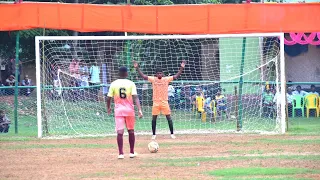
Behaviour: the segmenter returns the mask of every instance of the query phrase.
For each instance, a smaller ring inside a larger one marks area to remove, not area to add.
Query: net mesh
[[[156,68],[162,68],[166,76],[174,75],[178,72],[182,59],[187,62],[183,73],[178,80],[173,81],[169,87],[169,103],[172,111],[175,133],[239,132],[279,132],[280,120],[280,107],[275,98],[280,91],[280,87],[275,85],[280,81],[279,56],[279,41],[277,37],[244,37],[212,38],[205,37],[193,38],[175,36],[171,39],[167,36],[161,39],[153,39],[148,36],[126,39],[109,39],[105,37],[93,40],[89,38],[73,40],[40,40],[40,60],[41,82],[43,89],[41,93],[42,109],[42,120],[44,136],[82,136],[115,134],[115,126],[114,117],[107,115],[105,99],[109,84],[118,78],[118,67],[127,66],[130,70],[128,78],[135,82],[138,90],[138,95],[143,109],[144,117],[136,121],[135,131],[142,134],[144,133],[151,134],[152,87],[150,83],[142,79],[134,69],[132,60],[137,61],[142,72],[149,76],[154,76]],[[164,116],[159,116],[157,122],[157,133],[169,133],[168,124]]]

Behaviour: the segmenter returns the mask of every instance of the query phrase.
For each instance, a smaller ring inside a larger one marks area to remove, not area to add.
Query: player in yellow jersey
[[[135,137],[134,131],[135,121],[135,112],[134,110],[133,99],[138,108],[139,115],[140,119],[142,116],[142,112],[139,100],[137,95],[137,91],[135,83],[127,79],[128,74],[126,66],[119,69],[119,74],[120,78],[111,83],[108,94],[107,99],[107,106],[108,114],[111,114],[111,98],[113,98],[115,106],[114,108],[115,120],[117,135],[117,139],[119,154],[118,159],[124,159],[123,146],[123,142],[124,126],[126,125],[127,130],[129,135],[130,153],[130,158],[133,158],[137,155],[134,151]]]
[[[204,96],[202,92],[198,92],[196,98],[196,108],[201,118],[201,116],[204,111],[204,104],[205,100]]]

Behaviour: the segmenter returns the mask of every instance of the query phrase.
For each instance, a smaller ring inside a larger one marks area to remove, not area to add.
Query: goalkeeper
[[[181,66],[178,73],[177,74],[173,76],[163,77],[164,76],[163,72],[161,68],[157,68],[155,74],[156,72],[156,77],[152,76],[148,76],[142,73],[137,62],[133,60],[134,66],[141,77],[145,80],[147,80],[152,83],[153,93],[153,97],[152,118],[152,134],[153,132],[152,140],[156,139],[156,123],[157,117],[160,113],[160,112],[166,116],[170,130],[171,134],[171,138],[174,139],[176,138],[173,131],[173,123],[171,117],[171,112],[168,101],[168,87],[170,82],[178,78],[182,73],[185,66],[185,61],[182,61]]]

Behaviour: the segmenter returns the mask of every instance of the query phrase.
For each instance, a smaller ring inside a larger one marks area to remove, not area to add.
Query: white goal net
[[[105,99],[110,83],[118,78],[118,67],[127,66],[130,71],[128,78],[136,83],[138,91],[138,95],[143,109],[144,117],[136,121],[135,132],[142,134],[151,134],[152,85],[142,79],[133,67],[133,60],[138,62],[143,73],[149,76],[155,75],[155,68],[161,68],[167,77],[177,73],[183,59],[187,62],[184,70],[180,78],[172,82],[169,91],[169,102],[172,113],[175,133],[205,133],[228,132],[269,133],[283,133],[285,129],[285,100],[280,94],[284,93],[284,73],[283,40],[283,34],[237,34],[235,35],[179,35],[157,36],[124,36],[101,37],[96,36],[58,37],[37,37],[36,41],[38,118],[39,137],[92,136],[115,134],[115,128],[114,117],[107,114]],[[169,133],[167,121],[164,116],[160,115],[157,121],[157,133]]]

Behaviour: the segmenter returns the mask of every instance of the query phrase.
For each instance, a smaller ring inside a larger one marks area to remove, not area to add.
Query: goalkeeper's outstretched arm
[[[144,74],[143,73],[139,68],[139,66],[137,62],[135,61],[133,61],[134,65],[134,67],[142,78],[145,80],[148,80],[148,76]]]
[[[182,73],[186,63],[184,59],[181,64],[181,66],[177,74],[173,76],[173,78],[174,80],[179,78]]]

